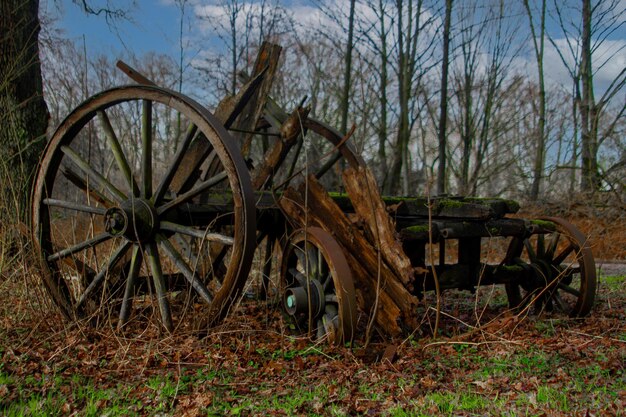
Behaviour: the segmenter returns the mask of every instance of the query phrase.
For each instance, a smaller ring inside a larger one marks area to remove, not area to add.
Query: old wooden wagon
[[[504,284],[510,308],[560,311],[571,317],[588,315],[594,302],[596,283],[594,261],[585,237],[574,226],[559,218],[527,219],[512,217],[519,207],[512,200],[453,197],[381,197],[373,177],[346,134],[308,116],[308,109],[300,105],[288,113],[268,96],[277,67],[280,46],[263,44],[253,72],[237,95],[225,98],[213,113],[187,96],[156,85],[126,65],[119,64],[138,84],[109,89],[86,100],[61,123],[50,141],[41,162],[33,194],[33,233],[44,267],[43,284],[66,317],[124,328],[132,317],[140,318],[153,308],[161,326],[169,332],[193,322],[206,329],[220,322],[239,300],[251,275],[260,276],[261,293],[278,298],[287,316],[315,337],[340,342],[354,339],[358,313],[371,317],[382,332],[394,337],[413,328],[420,297],[427,291],[454,288],[472,290],[481,285]],[[500,258],[482,253],[486,241],[498,238],[502,248]],[[270,287],[272,270],[280,282]],[[280,262],[272,262],[278,252]]]

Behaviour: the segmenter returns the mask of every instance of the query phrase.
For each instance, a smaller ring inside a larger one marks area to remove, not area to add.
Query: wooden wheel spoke
[[[106,232],[95,236],[92,238],[79,243],[75,245],[57,252],[47,257],[47,261],[51,262],[68,257],[76,253],[95,246],[108,240],[112,238],[112,236]]]
[[[110,207],[115,204],[108,198],[98,191],[89,186],[83,178],[70,168],[66,166],[62,166],[60,170],[61,174],[69,181],[81,190],[88,195],[88,197],[96,201],[106,207]]]
[[[93,278],[92,282],[88,285],[78,301],[76,306],[79,308],[87,301],[92,294],[100,285],[107,275],[115,266],[124,255],[130,247],[131,243],[125,240],[112,255],[106,264],[106,265],[101,268],[97,275]]]
[[[142,261],[143,255],[139,245],[134,245],[129,271],[126,283],[125,290],[118,320],[118,329],[122,328],[127,322],[130,315],[135,284],[138,276]]]
[[[541,259],[545,258],[546,249],[545,251],[545,235],[541,234],[540,233],[537,237],[537,247],[536,256]]]
[[[336,150],[332,155],[329,160],[325,162],[325,163],[315,174],[315,178],[319,180],[320,179],[342,158],[342,153],[338,150]]]
[[[537,255],[531,244],[530,240],[525,238],[524,242],[524,246],[531,262],[536,262],[537,260]]]
[[[44,198],[43,203],[49,206],[63,208],[86,213],[100,215],[105,215],[106,209],[99,207],[95,207],[77,203],[61,200],[49,198]]]
[[[330,303],[338,303],[338,298],[336,294],[332,293],[333,294],[326,294],[325,297],[325,302]]]
[[[307,277],[295,268],[288,268],[288,273],[294,278],[294,282],[298,284],[298,286],[306,287]]]
[[[517,237],[513,237],[507,249],[507,252],[504,258],[503,263],[505,265],[511,265],[514,259],[519,257],[523,249],[523,240]]]
[[[176,153],[174,159],[167,172],[158,186],[153,198],[153,204],[159,204],[164,195],[171,183],[191,143],[197,132],[197,125],[191,124],[187,131],[183,142]]]
[[[559,265],[577,248],[571,243],[569,243],[567,247],[562,251],[554,258],[553,263],[555,265]]]
[[[126,157],[123,151],[117,136],[114,131],[110,121],[104,109],[97,112],[107,139],[109,145],[113,154],[118,167],[126,180],[133,196],[138,197],[139,195],[139,188],[134,178]]]
[[[313,246],[307,248],[306,252],[307,268],[307,274],[310,279],[319,279],[319,263],[321,262],[320,258],[320,254],[318,250]]]
[[[548,246],[546,250],[546,258],[549,262],[550,261],[552,260],[557,249],[561,234],[559,233],[553,233],[549,242]]]
[[[206,286],[201,282],[197,275],[187,264],[180,253],[176,249],[168,239],[164,238],[159,242],[168,256],[180,270],[185,278],[194,289],[208,304],[212,304],[213,298]]]
[[[206,180],[201,182],[194,188],[180,195],[173,200],[165,204],[157,209],[157,213],[161,215],[170,210],[192,199],[203,192],[227,179],[227,175],[226,171],[223,171]]]
[[[61,146],[61,151],[75,164],[86,174],[102,188],[107,190],[109,193],[118,203],[126,200],[126,195],[122,192],[110,182],[101,174],[94,170],[87,161],[82,158],[81,156],[68,146]]]
[[[142,173],[141,190],[143,198],[150,198],[152,195],[152,102],[149,100],[143,100],[142,105],[142,126],[141,130],[142,148],[142,156],[141,163]]]
[[[234,238],[217,233],[213,233],[187,226],[182,225],[167,221],[161,221],[160,226],[161,230],[169,231],[178,233],[204,240],[232,246],[234,243]]]
[[[557,308],[563,312],[569,312],[570,308],[567,304],[562,298],[558,292],[556,290],[552,297],[552,299]]]
[[[169,332],[173,332],[173,325],[170,308],[165,289],[165,283],[158,250],[154,242],[149,242],[145,244],[145,249],[148,262],[151,272],[156,293],[157,300],[163,325]]]
[[[557,285],[558,289],[559,289],[574,296],[578,298],[578,297],[582,296],[580,292],[574,288],[561,282],[560,281]]]
[[[323,289],[326,292],[330,287],[330,289],[334,288],[330,285],[333,283],[332,276],[329,272],[325,274],[325,279],[322,281]]]

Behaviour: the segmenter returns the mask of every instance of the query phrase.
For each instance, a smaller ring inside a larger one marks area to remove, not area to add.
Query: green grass
[[[615,275],[611,276],[604,276],[600,278],[600,284],[604,286],[611,291],[616,291],[623,290],[626,283],[626,275]]]

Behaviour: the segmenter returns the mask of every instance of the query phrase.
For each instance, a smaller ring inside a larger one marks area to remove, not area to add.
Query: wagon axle
[[[159,226],[158,215],[153,205],[147,200],[139,198],[131,198],[121,203],[119,207],[112,207],[107,210],[104,216],[104,229],[111,235],[115,237],[124,237],[130,241],[135,242],[143,242],[153,238]]]
[[[313,279],[303,285],[286,289],[284,296],[284,302],[285,308],[288,314],[295,317],[301,314],[310,314],[312,318],[317,318],[324,310],[325,306],[324,291],[319,280]]]

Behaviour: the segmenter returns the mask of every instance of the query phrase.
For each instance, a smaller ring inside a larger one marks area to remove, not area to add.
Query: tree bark
[[[451,21],[451,15],[453,0],[446,0],[443,40],[442,65],[441,89],[440,110],[438,140],[438,160],[439,158],[437,181],[437,194],[445,194],[446,176],[446,136],[447,120],[448,116],[447,111],[448,97],[448,78],[449,56],[450,33]]]
[[[3,0],[0,4],[0,123],[0,151],[2,155],[0,178],[2,182],[0,199],[7,206],[1,211],[0,218],[3,222],[28,221],[28,199],[33,178],[40,155],[45,145],[45,137],[49,115],[43,96],[43,88],[39,56],[38,37],[40,27],[38,14],[39,0]]]
[[[347,130],[347,124],[350,100],[352,65],[353,39],[354,27],[355,0],[351,0],[350,3],[348,37],[345,60],[344,76],[344,80],[341,103],[341,121],[340,130],[341,134],[346,134]]]
[[[537,131],[537,139],[533,175],[533,179],[530,196],[531,201],[536,201],[539,195],[542,175],[543,175],[545,155],[546,133],[546,95],[544,79],[544,68],[543,61],[544,55],[545,33],[546,0],[542,0],[541,7],[539,38],[539,43],[537,40],[537,35],[530,7],[528,0],[524,0],[524,6],[528,16],[536,59],[538,73],[539,95],[539,117]]]
[[[598,187],[598,178],[596,154],[597,152],[597,124],[596,115],[597,111],[595,103],[593,84],[592,58],[591,35],[592,13],[591,0],[583,0],[582,11],[582,36],[581,65],[580,70],[582,86],[582,101],[580,106],[581,124],[582,169],[581,188],[581,192],[594,192]]]

